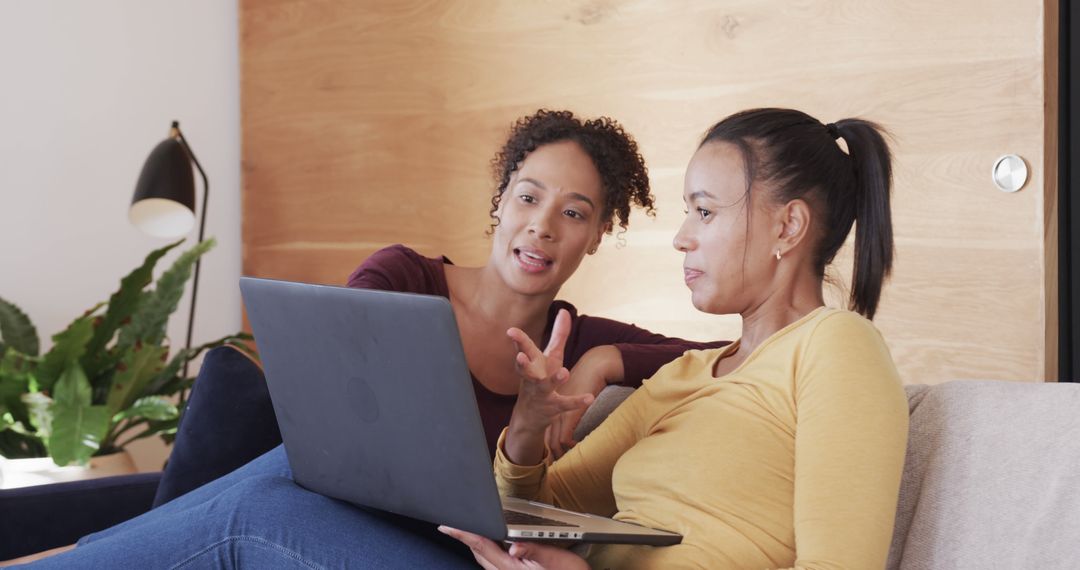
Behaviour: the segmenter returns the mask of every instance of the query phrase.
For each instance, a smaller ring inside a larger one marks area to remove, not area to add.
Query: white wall
[[[142,163],[152,148],[167,136],[171,120],[176,119],[211,180],[206,234],[217,238],[219,246],[203,258],[194,343],[240,330],[241,312],[237,282],[241,267],[238,25],[236,3],[222,0],[169,1],[165,0],[0,0],[0,296],[20,306],[35,321],[44,345],[74,317],[115,291],[121,277],[140,263],[150,250],[167,242],[142,235],[128,223],[126,213]],[[134,449],[140,469],[159,469],[166,452],[155,440]],[[169,325],[169,337],[177,347],[184,343],[191,287]],[[159,262],[159,270],[167,266],[176,255]],[[201,180],[196,191],[201,202]],[[198,236],[194,229],[189,244]]]

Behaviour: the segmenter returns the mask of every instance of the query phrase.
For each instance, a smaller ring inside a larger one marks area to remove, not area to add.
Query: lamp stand
[[[204,188],[198,238],[198,244],[203,241],[205,228],[209,186],[207,176],[179,128],[178,121],[173,121],[172,128],[176,138],[181,142],[202,177]],[[190,351],[192,343],[197,293],[199,282],[201,257],[196,260],[194,272],[188,326],[186,339],[185,350]],[[184,359],[182,378],[188,378],[188,360]],[[181,401],[185,400],[185,395],[181,394]]]

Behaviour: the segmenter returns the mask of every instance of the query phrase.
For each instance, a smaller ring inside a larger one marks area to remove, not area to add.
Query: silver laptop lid
[[[440,297],[287,282],[244,277],[239,284],[261,356],[271,397],[295,480],[302,486],[331,497],[469,531],[502,541],[507,532],[471,381],[450,302]]]

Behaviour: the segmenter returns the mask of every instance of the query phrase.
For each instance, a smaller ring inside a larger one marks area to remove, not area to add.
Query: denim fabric
[[[26,566],[36,568],[142,568],[185,569],[218,568],[366,568],[476,568],[467,549],[449,542],[430,525],[360,508],[303,489],[293,481],[283,448],[279,446],[242,468],[151,511],[105,531],[84,537],[76,549]]]

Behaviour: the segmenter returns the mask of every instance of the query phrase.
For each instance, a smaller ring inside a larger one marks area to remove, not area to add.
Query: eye
[[[521,201],[530,204],[536,203],[536,199],[534,196],[527,194],[522,194],[518,196]]]
[[[706,209],[698,207],[696,210],[702,220],[706,220],[711,216],[712,212]]]
[[[585,218],[585,214],[575,210],[569,209],[564,211],[564,215],[575,219],[584,220]]]

